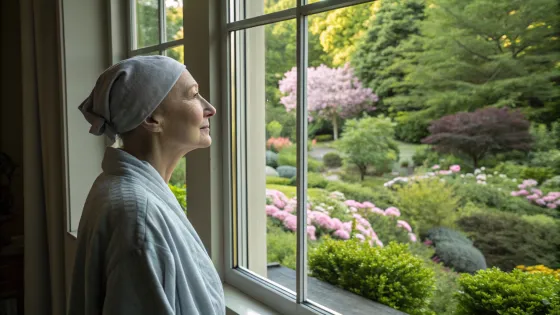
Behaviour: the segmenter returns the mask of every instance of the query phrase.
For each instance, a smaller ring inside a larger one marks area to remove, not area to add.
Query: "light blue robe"
[[[183,212],[178,202],[160,175],[149,163],[142,161],[119,149],[107,148],[102,165],[103,172],[95,181],[85,204],[78,231],[77,250],[70,294],[68,315],[127,315],[200,314],[204,315],[225,314],[225,305],[222,283],[200,239]]]

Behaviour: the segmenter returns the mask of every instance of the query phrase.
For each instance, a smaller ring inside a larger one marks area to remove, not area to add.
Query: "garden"
[[[560,314],[560,117],[558,3],[547,0],[532,1],[382,0],[309,17],[309,66],[307,70],[308,142],[308,198],[306,202],[309,276],[410,314]],[[292,54],[295,47],[277,44],[292,40],[295,24],[280,22],[266,27],[267,45],[266,122],[266,198],[268,263],[296,269],[296,158],[297,144],[295,122],[297,75],[293,62],[282,57]],[[287,6],[287,1],[266,1],[271,13]]]
[[[309,16],[307,85],[308,129],[307,217],[308,263],[310,276],[368,299],[410,314],[560,314],[560,86],[560,7],[556,0],[513,1],[509,0],[381,0]],[[266,103],[266,176],[267,262],[294,269],[296,265],[297,149],[295,108],[297,96],[296,43],[295,20],[265,25]],[[185,209],[184,160],[169,184]],[[265,0],[265,14],[294,7],[291,0]]]

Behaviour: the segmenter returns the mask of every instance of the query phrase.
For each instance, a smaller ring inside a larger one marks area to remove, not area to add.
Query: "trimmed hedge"
[[[410,253],[406,244],[399,244],[394,242],[383,248],[370,246],[367,242],[362,243],[355,239],[347,241],[340,241],[327,239],[316,249],[310,252],[309,259],[309,266],[312,276],[367,298],[384,304],[410,314],[426,314],[435,286],[434,271],[426,267],[422,259]]]
[[[464,274],[459,277],[460,292],[456,294],[458,301],[457,314],[461,315],[482,314],[525,314],[537,315],[560,314],[560,281],[549,275],[538,273],[525,273],[519,270],[514,270],[508,273],[501,271],[497,267],[479,272],[475,275]]]

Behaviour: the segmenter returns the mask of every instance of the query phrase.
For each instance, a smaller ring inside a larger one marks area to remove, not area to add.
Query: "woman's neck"
[[[175,168],[179,161],[187,153],[168,145],[154,139],[151,141],[133,141],[125,143],[122,149],[140,160],[150,163],[162,177],[166,183],[168,183]]]

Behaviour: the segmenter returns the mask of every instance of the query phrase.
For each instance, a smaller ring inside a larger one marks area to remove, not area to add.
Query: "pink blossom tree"
[[[347,63],[344,67],[336,68],[330,68],[324,65],[308,68],[307,75],[307,100],[309,115],[310,119],[317,118],[322,118],[331,121],[333,126],[333,138],[338,140],[338,118],[351,118],[363,111],[371,111],[375,110],[374,103],[378,101],[378,97],[374,94],[370,88],[363,87],[363,85],[355,75],[352,68]],[[285,107],[287,111],[295,110],[297,101],[297,68],[294,68],[286,73],[284,77],[279,83],[279,89],[284,95],[280,101]]]

